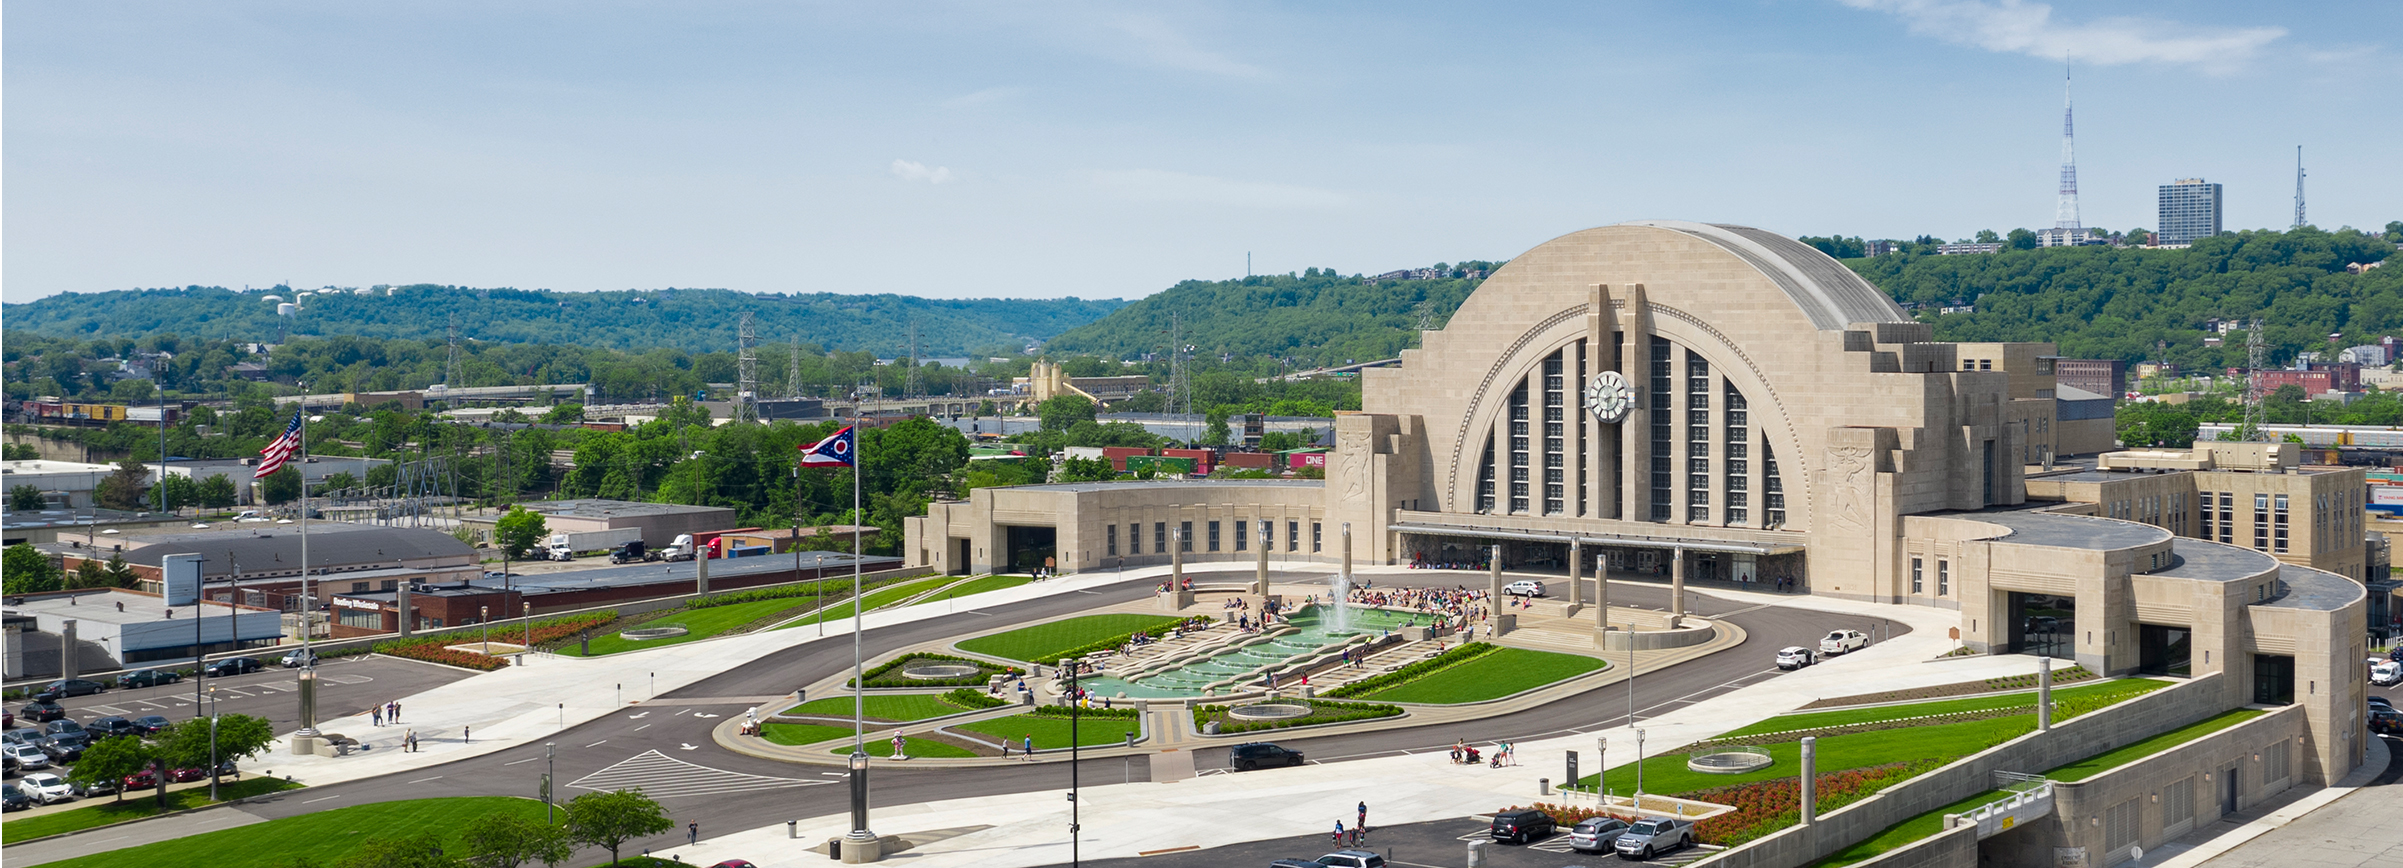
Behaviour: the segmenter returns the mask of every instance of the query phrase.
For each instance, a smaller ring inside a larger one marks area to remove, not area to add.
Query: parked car
[[[55,699],[65,697],[100,694],[108,690],[108,685],[87,679],[65,679],[50,683],[35,695],[37,699]]]
[[[17,789],[30,799],[44,805],[72,800],[75,796],[71,787],[63,778],[53,773],[44,772],[27,775],[18,782]]]
[[[2365,721],[2368,728],[2372,733],[2387,734],[2403,732],[2403,715],[2390,708],[2371,707]]]
[[[184,783],[203,780],[209,776],[208,770],[204,767],[186,767],[171,769],[168,773],[169,780],[176,783]]]
[[[1624,820],[1611,817],[1593,817],[1581,821],[1570,829],[1570,847],[1581,852],[1606,852],[1613,850],[1613,842],[1630,827]]]
[[[71,784],[77,797],[84,798],[95,796],[118,794],[122,786],[121,781],[110,778],[102,778],[88,783]]]
[[[285,668],[297,668],[313,665],[320,659],[313,651],[306,649],[295,649],[282,657],[279,661],[280,665]]]
[[[18,712],[27,722],[38,723],[63,719],[66,715],[65,709],[56,703],[48,701],[37,701],[21,707]]]
[[[2384,695],[2370,694],[2366,696],[2366,703],[2372,707],[2392,709],[2394,704]]]
[[[121,674],[116,678],[118,688],[127,688],[146,687],[169,684],[180,682],[182,676],[178,673],[166,670],[146,669]]]
[[[1267,766],[1297,766],[1303,764],[1305,759],[1303,754],[1272,743],[1256,742],[1237,745],[1230,748],[1230,766],[1238,771],[1245,771]]]
[[[1545,593],[1545,586],[1541,581],[1533,580],[1515,580],[1504,587],[1504,594],[1514,596],[1543,597]]]
[[[40,744],[40,748],[54,765],[69,764],[80,760],[91,741],[86,733],[78,732],[63,733],[49,738]]]
[[[1817,655],[1809,649],[1799,646],[1789,646],[1776,653],[1775,664],[1779,670],[1796,670],[1818,662]]]
[[[152,735],[170,728],[173,724],[163,716],[155,715],[148,715],[133,719],[133,724],[136,729],[136,734],[145,736]]]
[[[1535,809],[1522,809],[1498,813],[1491,822],[1489,833],[1493,840],[1521,844],[1548,837],[1557,831],[1556,823],[1549,813]]]
[[[14,811],[28,809],[34,805],[32,799],[13,787],[0,788],[0,811]]]
[[[25,771],[50,767],[51,763],[46,754],[35,745],[27,743],[13,743],[0,746],[0,753],[5,753],[9,761],[15,765],[18,770]]]
[[[1668,852],[1691,845],[1693,829],[1692,822],[1677,818],[1657,817],[1640,820],[1634,824],[1614,842],[1615,849],[1622,858],[1631,856],[1640,860],[1648,860],[1658,854]]]
[[[121,779],[121,784],[126,792],[155,788],[158,784],[156,775],[153,770],[146,768]]]
[[[1859,630],[1834,630],[1820,641],[1818,651],[1823,655],[1839,655],[1863,648],[1868,644],[1868,637]]]
[[[2379,686],[2391,686],[2403,682],[2403,663],[2390,660],[2380,662],[2370,668],[2369,682]]]
[[[86,727],[87,731],[102,737],[141,734],[132,720],[121,716],[109,716],[95,719]]]
[[[40,730],[42,734],[55,736],[59,734],[84,731],[85,727],[72,719],[62,718],[56,720],[48,721],[43,724]]]
[[[264,668],[257,659],[244,657],[237,657],[209,662],[204,670],[206,677],[218,677],[259,672]]]

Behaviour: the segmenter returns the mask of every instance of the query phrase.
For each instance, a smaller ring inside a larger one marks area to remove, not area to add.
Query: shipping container
[[[1126,458],[1128,472],[1140,472],[1146,470],[1160,474],[1180,474],[1191,475],[1196,472],[1196,460],[1188,457],[1174,457],[1137,455]]]

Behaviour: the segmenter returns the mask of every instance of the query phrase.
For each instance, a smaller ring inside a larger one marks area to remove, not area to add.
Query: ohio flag
[[[856,466],[856,435],[854,427],[847,426],[824,439],[813,444],[801,447],[803,466]]]

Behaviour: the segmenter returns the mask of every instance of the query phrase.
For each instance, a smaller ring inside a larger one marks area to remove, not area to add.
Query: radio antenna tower
[[[738,374],[737,399],[733,419],[738,422],[759,422],[757,383],[757,360],[755,350],[756,338],[753,317],[747,310],[741,315],[738,325]]]
[[[1170,352],[1171,372],[1167,408],[1170,413],[1180,417],[1191,416],[1191,389],[1187,361],[1187,355],[1190,349],[1181,339],[1181,315],[1172,312],[1172,322],[1170,332]]]
[[[456,314],[452,314],[448,321],[448,354],[444,379],[444,385],[446,393],[451,389],[456,388],[460,379],[460,368],[461,364],[458,327]]]
[[[2068,60],[2065,54],[2064,99],[2064,122],[2060,172],[2055,229],[2081,230],[2078,200],[2077,176],[2074,158],[2074,129]]]
[[[789,363],[787,389],[787,398],[802,398],[802,358],[800,333],[797,331],[792,334],[792,345]]]
[[[2264,396],[2259,375],[2265,365],[2266,353],[2263,337],[2262,321],[2256,317],[2248,323],[2247,334],[2248,369],[2244,392],[2244,422],[2239,434],[2246,440],[2256,442],[2269,442],[2265,427]]]
[[[2294,216],[2292,228],[2298,229],[2306,224],[2305,193],[2304,181],[2305,177],[2302,156],[2302,146],[2298,145],[2297,150],[2297,178],[2296,182]]]

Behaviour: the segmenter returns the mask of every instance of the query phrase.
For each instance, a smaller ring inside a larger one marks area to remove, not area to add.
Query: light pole
[[[555,808],[552,790],[555,773],[555,743],[545,743],[546,772],[542,784],[542,794],[546,807],[546,823],[555,825]]]
[[[1080,809],[1078,802],[1081,740],[1078,731],[1079,712],[1082,704],[1078,683],[1080,664],[1073,659],[1067,662],[1068,678],[1068,697],[1070,701],[1071,737],[1071,790],[1068,796],[1071,806],[1071,822],[1070,826],[1072,866],[1081,866],[1080,843],[1081,836]]]
[[[525,634],[525,641],[519,658],[520,666],[524,663],[526,653],[531,652],[531,602],[521,601]]]
[[[1598,737],[1596,757],[1597,769],[1597,785],[1596,789],[1598,805],[1606,804],[1607,794],[1607,762],[1606,758],[1607,742],[1607,737]]]
[[[1636,776],[1635,794],[1630,806],[1640,811],[1640,800],[1643,790],[1643,771],[1642,764],[1644,760],[1643,744],[1645,736],[1645,730],[1637,727],[1634,731],[1636,738],[1636,757],[1634,761]]]
[[[209,771],[210,775],[210,799],[213,803],[218,800],[218,784],[221,766],[217,756],[217,738],[218,720],[216,687],[210,686],[205,696],[209,709],[210,733]]]
[[[489,621],[489,606],[479,606],[479,620],[483,628],[483,651],[488,654],[490,650],[489,643],[490,626]]]

